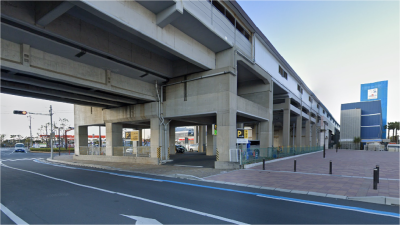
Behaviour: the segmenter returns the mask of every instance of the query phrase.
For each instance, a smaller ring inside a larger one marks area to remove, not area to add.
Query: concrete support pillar
[[[160,138],[160,128],[159,124],[160,124],[159,118],[155,117],[157,118],[151,118],[150,121],[150,131],[151,129],[150,140],[151,152],[150,157],[155,158],[157,158],[157,148],[160,147],[160,142],[159,144]]]
[[[203,133],[204,128],[203,126],[199,126],[199,137],[198,148],[198,152],[203,152],[204,138],[204,131]]]
[[[285,146],[285,147],[290,145],[290,109],[285,109],[283,115],[283,131],[282,135],[283,139],[283,146]]]
[[[172,154],[176,154],[175,147],[175,126],[171,125],[169,127],[169,154],[172,155]]]
[[[296,122],[296,131],[295,146],[297,147],[301,147],[302,145],[301,138],[302,140],[302,117],[300,114],[298,117],[297,115]]]
[[[139,140],[137,146],[142,146],[142,138],[143,140],[142,133],[142,129],[138,129],[139,133]]]
[[[202,143],[204,143],[200,146],[202,146],[202,152],[206,152],[206,146],[207,136],[206,129],[206,125],[202,126],[200,127],[202,127],[202,131],[201,133],[202,137],[201,140],[202,138]]]
[[[316,145],[317,147],[317,128],[316,124],[312,124],[312,129],[311,127],[312,133],[312,137],[311,146],[315,147]]]
[[[255,140],[259,140],[259,133],[258,128],[259,130],[259,125],[258,125],[259,123],[255,124],[252,126],[252,139]]]
[[[198,126],[194,126],[194,144],[198,143]]]
[[[309,147],[310,145],[311,140],[310,139],[311,131],[311,127],[310,120],[307,120],[305,126],[305,141],[304,146],[305,146]]]
[[[212,125],[210,124],[211,125],[207,125],[207,140],[206,155],[211,156],[211,155],[215,155],[214,151],[215,153],[214,136],[212,134]]]
[[[163,156],[162,159],[164,160],[168,160],[169,158],[169,153],[168,149],[169,145],[169,122],[170,120],[165,119],[164,122],[168,125],[164,126],[166,127],[162,126],[163,137],[162,140],[163,140],[162,147],[163,154],[161,155]]]
[[[215,168],[217,169],[222,168],[226,168],[229,163],[229,149],[236,149],[236,110],[229,110],[222,112],[217,112],[217,127],[218,131],[217,138],[217,150],[219,154],[219,159],[215,163]]]
[[[79,155],[79,150],[80,146],[88,147],[88,127],[86,126],[78,126],[76,130],[75,128],[74,134],[75,132],[75,154],[78,155]]]
[[[122,129],[123,128],[122,124],[110,123],[106,123],[106,137],[107,141],[106,148],[106,156],[112,156],[113,154],[113,147],[123,146]]]

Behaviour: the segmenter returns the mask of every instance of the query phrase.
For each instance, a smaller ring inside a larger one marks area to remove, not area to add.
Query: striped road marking
[[[16,215],[6,207],[2,204],[0,202],[0,210],[4,212],[3,213],[7,215],[12,221],[18,225],[28,225],[28,223],[27,223],[19,217]]]

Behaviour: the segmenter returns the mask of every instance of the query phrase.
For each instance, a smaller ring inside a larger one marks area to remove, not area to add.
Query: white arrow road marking
[[[157,220],[143,217],[135,216],[133,216],[121,214],[120,215],[136,220],[136,225],[149,224],[163,224],[158,221]]]
[[[155,204],[172,208],[196,214],[203,216],[209,217],[230,223],[235,224],[241,224],[246,225],[248,224],[242,222],[223,217],[195,210],[174,205],[161,202],[136,196],[131,195],[118,192],[116,192],[104,189],[86,185],[77,183],[70,181],[53,177],[35,172],[17,168],[6,165],[1,162],[0,161],[0,165],[4,167],[29,173],[30,173],[51,179],[59,181],[64,182],[78,186],[96,190],[112,194],[115,194],[135,199]]]
[[[28,223],[27,223],[19,217],[15,215],[15,214],[2,204],[0,203],[1,206],[0,209],[5,214],[16,224],[19,225],[28,225]]]

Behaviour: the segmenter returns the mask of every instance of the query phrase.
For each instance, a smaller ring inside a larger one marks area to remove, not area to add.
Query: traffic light
[[[27,113],[27,111],[23,111],[15,110],[14,109],[13,114],[17,114],[26,115]]]

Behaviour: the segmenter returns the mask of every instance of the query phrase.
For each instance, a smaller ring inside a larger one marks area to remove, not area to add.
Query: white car
[[[194,151],[198,152],[198,143],[196,144],[190,144],[189,149],[189,151],[193,152]]]
[[[23,143],[17,143],[15,146],[14,152],[22,152],[27,153],[27,152]]]

